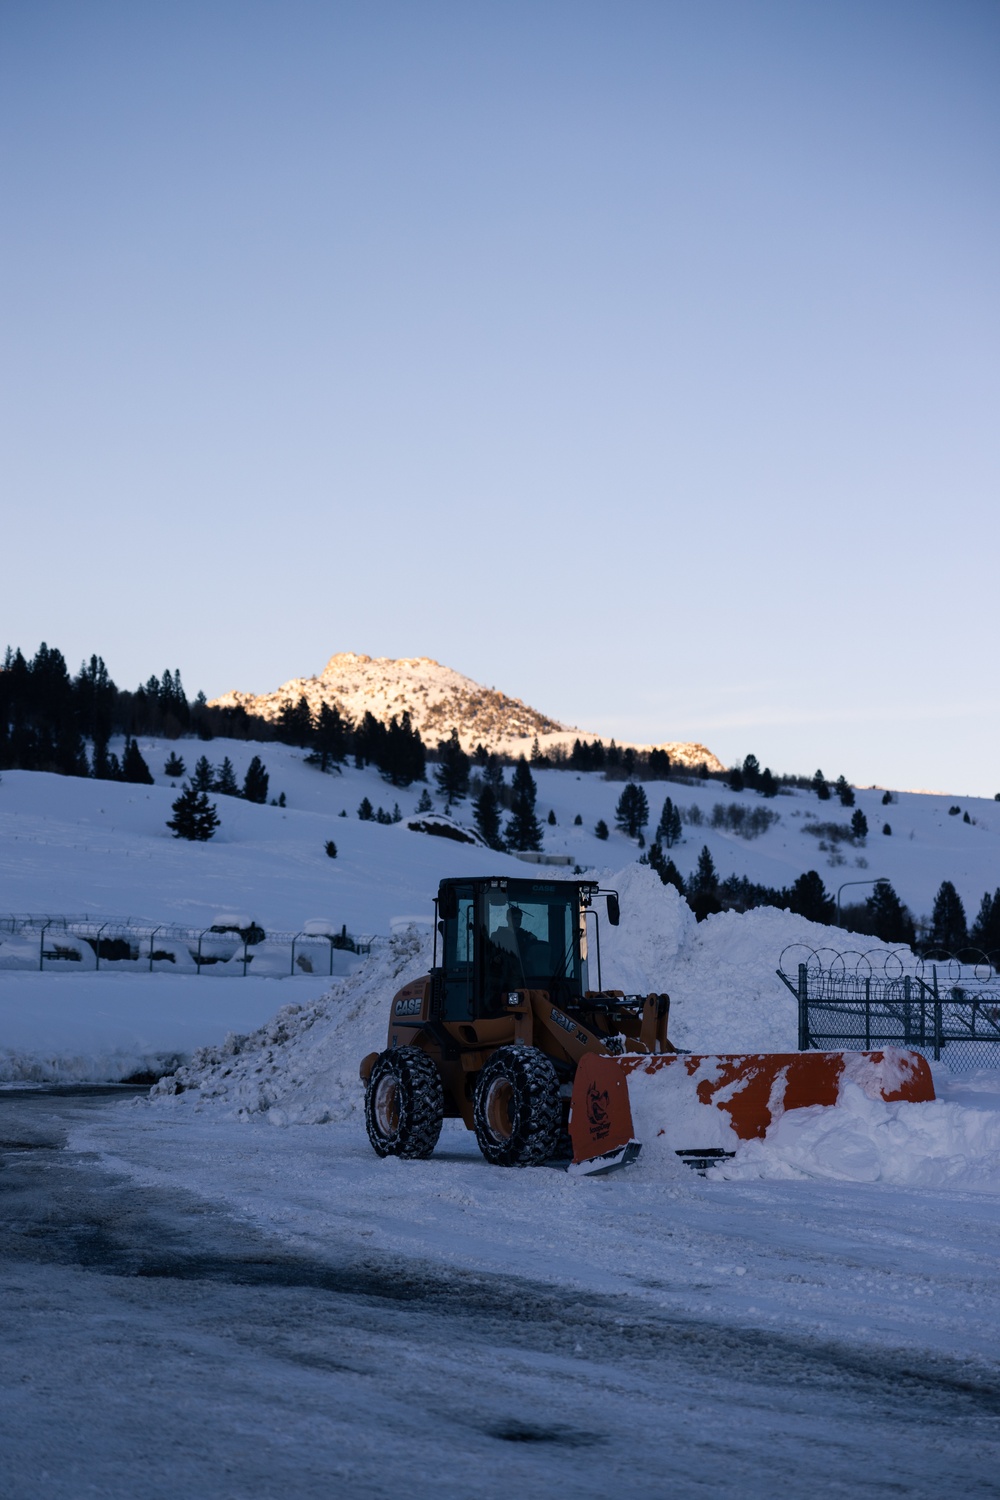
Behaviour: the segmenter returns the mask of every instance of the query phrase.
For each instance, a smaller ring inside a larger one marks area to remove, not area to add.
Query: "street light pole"
[[[842,926],[841,915],[841,892],[846,888],[853,886],[862,886],[883,884],[889,884],[887,878],[883,877],[879,877],[872,880],[864,880],[844,882],[838,889],[837,894],[837,922],[838,928]]]

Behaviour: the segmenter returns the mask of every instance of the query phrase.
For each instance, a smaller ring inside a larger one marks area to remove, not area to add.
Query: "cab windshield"
[[[479,925],[486,990],[495,992],[523,988],[548,989],[555,998],[581,994],[586,988],[586,960],[582,951],[575,896],[552,888],[547,891],[543,883],[510,883],[507,889],[489,889],[482,892]]]

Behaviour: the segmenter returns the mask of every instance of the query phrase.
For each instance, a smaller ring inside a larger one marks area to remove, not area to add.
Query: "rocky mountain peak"
[[[358,722],[367,710],[383,723],[406,712],[426,743],[432,746],[456,729],[466,750],[482,743],[490,749],[517,754],[526,750],[536,736],[543,749],[564,745],[569,748],[576,737],[592,740],[602,736],[563,724],[492,687],[487,687],[430,658],[374,658],[349,651],[332,655],[319,675],[288,680],[274,691],[260,695],[235,690],[212,700],[212,707],[243,707],[248,713],[274,721],[285,706],[304,698],[315,717],[324,703],[336,707],[347,718]],[[672,743],[663,745],[673,761],[694,766],[706,761],[711,769],[722,769],[721,764],[703,745]]]

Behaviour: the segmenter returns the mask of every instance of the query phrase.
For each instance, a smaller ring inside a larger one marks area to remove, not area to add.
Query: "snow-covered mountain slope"
[[[235,690],[211,701],[213,707],[243,707],[247,712],[273,721],[285,706],[304,697],[315,716],[324,702],[354,721],[359,721],[367,710],[383,723],[407,711],[426,743],[433,745],[456,729],[467,750],[481,743],[490,749],[522,754],[536,736],[544,749],[571,744],[576,737],[593,739],[599,736],[561,724],[518,700],[481,684],[428,658],[394,659],[343,653],[332,656],[320,676],[291,679],[273,692],[260,695]],[[671,742],[662,744],[674,763],[693,767],[705,761],[711,770],[722,770],[721,763],[701,744]]]
[[[325,774],[305,763],[303,752],[276,742],[159,740],[143,737],[138,743],[157,784],[140,786],[6,770],[0,783],[0,913],[18,911],[133,915],[192,926],[209,922],[224,908],[246,911],[266,928],[297,931],[304,921],[324,915],[360,934],[387,934],[396,917],[430,913],[430,898],[442,876],[476,872],[523,874],[528,867],[514,857],[413,832],[405,824],[426,791],[439,813],[445,808],[428,765],[429,782],[393,789],[373,767]],[[848,825],[852,811],[805,791],[788,791],[768,801],[751,792],[733,793],[720,782],[645,781],[651,838],[668,795],[684,817],[682,841],[668,851],[685,878],[694,872],[702,847],[708,846],[720,879],[733,875],[784,888],[807,869],[818,870],[832,895],[846,883],[886,877],[917,918],[929,914],[942,879],[953,881],[972,921],[984,892],[1000,886],[1000,802],[901,791],[885,806],[881,789],[856,789],[856,804],[868,821],[868,838],[853,843],[816,835],[817,824]],[[613,825],[623,785],[598,774],[536,769],[537,806],[544,850],[586,870],[618,870],[639,859],[642,850]],[[272,798],[285,793],[287,807],[259,806],[221,795],[213,797],[222,825],[209,845],[173,839],[165,825],[178,789],[162,770],[171,751],[180,753],[189,771],[203,752],[216,767],[228,756],[240,782],[255,754],[267,765]],[[712,826],[716,808],[768,809],[777,819],[751,840],[723,824]],[[391,813],[397,803],[404,821],[390,826],[357,819],[363,798]],[[470,798],[452,807],[453,820],[472,826],[474,809]],[[863,900],[871,886],[846,887],[843,902]],[[600,820],[611,830],[607,841],[595,836]],[[324,854],[329,838],[338,846],[336,860]]]

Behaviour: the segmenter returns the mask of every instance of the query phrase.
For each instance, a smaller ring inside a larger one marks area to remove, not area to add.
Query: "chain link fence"
[[[985,955],[979,963],[947,956],[921,959],[904,950],[873,949],[867,952],[841,952],[831,949],[814,950],[795,945],[783,951],[777,974],[798,1001],[800,1050],[868,1050],[885,1046],[909,1047],[936,1061],[944,1060],[953,1073],[1000,1068],[1000,978]]]
[[[106,918],[29,913],[0,916],[0,971],[11,970],[74,973],[103,971],[210,975],[220,977],[320,975],[341,976],[353,972],[360,957],[370,952],[376,938],[351,936],[345,926],[318,931],[319,923],[311,923],[299,932],[267,932],[255,923],[232,924],[220,921],[201,929],[129,918]]]

